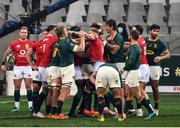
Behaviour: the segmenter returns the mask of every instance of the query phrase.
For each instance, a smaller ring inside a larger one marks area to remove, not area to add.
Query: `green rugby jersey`
[[[114,54],[113,54],[109,52],[107,53],[109,57],[109,61],[108,62],[112,63],[125,62],[125,57],[123,53],[124,41],[124,40],[120,33],[117,32],[117,33],[113,40],[119,45],[120,45],[120,49]],[[111,42],[111,44],[114,44],[114,42]]]
[[[164,43],[160,40],[159,39],[155,41],[151,41],[147,38],[146,37],[147,49],[147,55],[148,63],[151,67],[152,66],[160,65],[160,63],[156,63],[155,64],[154,59],[156,56],[160,56],[163,51],[167,50],[167,49]]]
[[[59,47],[60,49],[59,44],[56,43],[53,47],[53,50],[50,64],[47,66],[60,66],[60,51]]]
[[[135,44],[131,45],[129,49],[128,49],[126,61],[125,65],[124,70],[137,70],[139,68],[140,62],[140,57],[141,53],[140,48],[138,44]]]
[[[74,56],[73,49],[75,45],[75,44],[72,43],[69,39],[70,38],[66,38],[62,40],[58,40],[57,44],[58,42],[60,49],[59,47],[60,53],[60,67],[63,67],[68,66],[74,63]]]

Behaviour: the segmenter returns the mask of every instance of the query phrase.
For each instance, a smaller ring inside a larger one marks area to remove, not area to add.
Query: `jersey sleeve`
[[[129,70],[130,68],[131,67],[132,67],[136,59],[135,56],[136,58],[137,51],[133,46],[130,50],[129,54],[128,59],[124,68],[125,70]]]
[[[161,43],[160,51],[161,53],[166,50],[167,50],[167,49],[164,43],[160,41]]]
[[[117,35],[115,39],[114,40],[117,44],[121,46],[124,45],[124,40],[120,34],[118,32]]]

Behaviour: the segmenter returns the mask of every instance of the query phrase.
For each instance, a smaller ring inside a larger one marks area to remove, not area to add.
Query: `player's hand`
[[[159,56],[158,56],[154,58],[154,62],[157,63],[159,63],[161,61],[161,57]]]
[[[37,65],[33,64],[32,67],[32,69],[37,70],[38,70],[38,69]]]
[[[85,37],[85,32],[84,31],[80,31],[79,33],[78,31],[79,36],[81,37]]]
[[[6,73],[7,69],[6,65],[1,65],[1,69],[4,73],[5,71]]]

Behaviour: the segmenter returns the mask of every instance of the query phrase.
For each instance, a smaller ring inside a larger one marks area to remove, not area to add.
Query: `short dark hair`
[[[117,24],[115,20],[114,19],[110,19],[106,21],[106,25],[110,25],[108,26],[113,27],[114,30],[117,30]]]
[[[152,24],[149,28],[149,32],[150,31],[154,29],[159,29],[160,31],[160,26],[156,24]]]
[[[97,33],[99,33],[101,28],[100,24],[96,23],[92,23],[92,25],[90,27],[92,30],[93,31]]]
[[[139,36],[139,32],[136,30],[132,30],[131,29],[130,34],[134,40],[138,40]]]
[[[135,27],[137,31],[139,31],[140,36],[143,32],[143,27],[140,25],[136,25],[133,27]]]
[[[29,27],[23,26],[18,30],[25,29],[28,31],[29,29],[27,28]]]
[[[61,25],[62,26],[58,26],[55,30],[55,34],[56,32],[57,37],[59,37],[63,36],[64,32],[64,28],[67,28],[65,26]]]
[[[47,32],[49,32],[55,28],[57,26],[53,25],[49,25],[47,28]]]

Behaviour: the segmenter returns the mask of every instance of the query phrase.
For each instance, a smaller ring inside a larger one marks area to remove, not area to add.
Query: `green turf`
[[[140,126],[149,127],[153,127],[160,126],[158,127],[164,126],[162,127],[180,126],[180,95],[168,95],[164,96],[164,94],[161,98],[160,111],[160,115],[152,120],[150,121],[144,120],[144,117],[134,117],[128,118],[123,122],[118,122],[112,118],[111,117],[107,117],[105,122],[99,122],[98,123],[97,118],[89,117],[82,117],[70,118],[66,120],[45,119],[40,119],[28,118],[29,114],[27,108],[27,102],[22,102],[21,105],[21,112],[13,113],[9,111],[13,108],[14,103],[0,103],[0,126],[3,127],[11,126],[16,127],[51,127],[63,127],[61,126],[68,127],[74,127],[72,126],[79,127],[120,127],[124,126],[129,127],[142,127]],[[71,104],[71,100],[68,100],[65,104],[63,112],[68,112],[69,109]],[[13,98],[12,97],[8,97],[2,96],[4,97],[0,97],[0,102],[9,100],[13,100]],[[23,119],[22,116],[26,116]],[[21,99],[25,99],[24,97]]]

